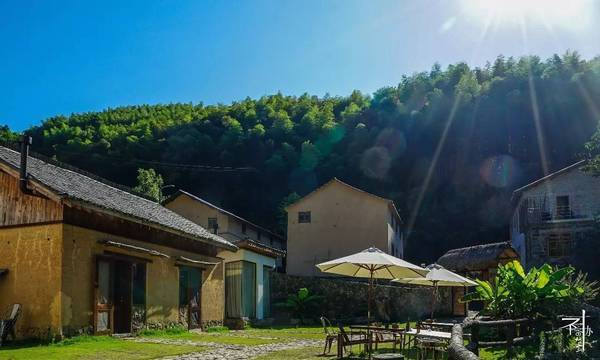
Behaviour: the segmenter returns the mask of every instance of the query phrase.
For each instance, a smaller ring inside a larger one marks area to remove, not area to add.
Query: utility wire
[[[132,158],[127,158],[111,155],[93,153],[92,156],[102,157],[102,158],[118,160],[126,162],[126,161],[157,166],[160,167],[165,167],[185,169],[198,171],[211,172],[257,172],[258,170],[253,167],[226,167],[212,166],[196,164],[176,163],[147,160]],[[60,153],[75,155],[82,155],[84,154],[68,151],[60,151]]]

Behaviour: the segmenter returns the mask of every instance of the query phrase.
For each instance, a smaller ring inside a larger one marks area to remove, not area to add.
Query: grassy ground
[[[296,328],[284,327],[274,327],[272,328],[252,328],[241,331],[233,331],[210,333],[200,333],[183,331],[179,330],[159,331],[155,330],[142,332],[140,336],[144,338],[160,338],[176,340],[187,340],[201,342],[209,342],[225,344],[248,345],[259,345],[273,343],[293,342],[299,340],[323,340],[323,329],[320,327],[300,327]]]
[[[9,345],[0,349],[0,360],[28,360],[33,359],[56,360],[90,360],[94,359],[119,360],[130,359],[134,360],[147,359],[153,359],[166,356],[202,351],[204,349],[197,346],[156,344],[138,343],[105,336],[82,336],[47,345],[37,345],[29,343],[25,343]]]
[[[0,349],[0,360],[18,359],[79,360],[104,359],[112,360],[141,359],[152,359],[168,356],[196,352],[205,350],[202,346],[186,345],[171,345],[148,343],[141,343],[103,336],[94,337],[84,336],[49,345],[23,344],[11,345]],[[155,339],[188,340],[198,342],[207,342],[253,346],[270,343],[286,343],[301,340],[324,340],[323,330],[319,327],[275,327],[271,328],[253,328],[242,331],[232,331],[213,333],[197,333],[174,329],[166,331],[145,331],[139,336],[143,338]],[[323,348],[319,346],[310,346],[298,349],[279,351],[262,356],[257,360],[271,360],[296,359],[311,360],[335,358],[336,347],[334,343],[331,354],[327,356],[321,356]],[[502,350],[481,349],[480,356],[481,360],[497,360],[506,359],[506,353]],[[537,349],[533,346],[523,350],[517,355],[516,359],[529,359],[533,357]],[[416,359],[416,351],[413,349],[403,352],[407,359]],[[388,352],[392,350],[390,344],[382,344],[380,352]],[[352,348],[356,356],[360,350],[358,346]]]

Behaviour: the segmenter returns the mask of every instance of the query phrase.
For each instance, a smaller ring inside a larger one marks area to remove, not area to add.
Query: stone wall
[[[332,321],[357,322],[366,322],[368,291],[368,284],[365,282],[335,278],[293,276],[279,273],[272,273],[271,284],[272,315],[280,321],[290,317],[283,310],[274,305],[285,300],[289,294],[297,293],[298,289],[305,287],[309,289],[310,293],[323,296],[313,318],[317,319],[320,315],[324,315]],[[374,321],[391,322],[421,319],[429,317],[432,295],[432,287],[389,284],[387,281],[378,281],[373,292],[373,306],[372,310]],[[452,301],[450,288],[440,288],[438,292],[436,310],[436,316],[449,316],[452,311]]]
[[[527,267],[540,266],[545,263],[561,266],[571,265],[577,269],[589,273],[590,279],[598,279],[600,274],[597,264],[597,260],[600,255],[599,247],[597,246],[600,233],[597,224],[593,221],[571,221],[565,222],[541,224],[532,228],[526,233],[528,257]],[[570,234],[573,244],[572,255],[558,258],[549,257],[548,240],[550,235],[555,234],[566,234]]]

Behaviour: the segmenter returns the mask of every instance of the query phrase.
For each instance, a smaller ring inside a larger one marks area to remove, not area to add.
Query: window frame
[[[548,252],[548,256],[555,259],[572,256],[574,249],[574,242],[573,235],[569,232],[565,232],[561,233],[557,233],[549,234],[546,238]]]
[[[208,217],[207,223],[207,227],[209,231],[214,232],[212,233],[217,234],[219,226],[218,223],[218,218],[216,217]],[[211,223],[213,223],[213,226],[211,226]]]
[[[311,211],[299,211],[298,214],[298,223],[311,223],[312,221],[312,216]]]

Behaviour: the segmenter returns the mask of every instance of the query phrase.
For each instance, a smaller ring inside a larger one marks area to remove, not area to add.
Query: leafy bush
[[[290,294],[285,302],[275,304],[276,306],[281,307],[285,309],[295,318],[300,319],[301,324],[304,324],[307,316],[316,306],[319,300],[320,300],[324,297],[317,295],[310,295],[308,288],[300,288],[296,294]]]
[[[474,292],[464,296],[462,301],[484,301],[486,305],[483,312],[495,318],[548,317],[556,314],[558,309],[578,302],[584,295],[585,289],[579,283],[567,280],[574,271],[573,267],[553,268],[547,264],[539,268],[532,268],[529,272],[525,272],[519,261],[515,260],[504,265],[499,265],[497,273],[493,283],[486,281],[476,280],[478,284]]]
[[[210,326],[212,327],[208,327],[205,331],[209,333],[219,333],[228,332],[229,330],[229,328],[225,326]]]

